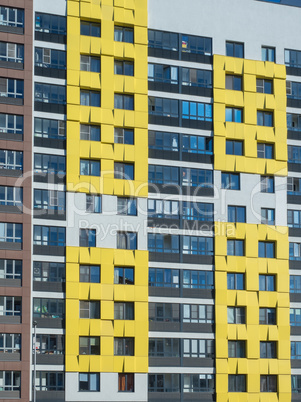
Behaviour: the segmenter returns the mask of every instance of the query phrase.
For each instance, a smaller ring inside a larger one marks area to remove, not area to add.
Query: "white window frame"
[[[1,169],[10,170],[23,170],[23,152],[19,151],[7,150],[0,150],[0,155],[3,151],[4,153],[4,158],[5,160],[3,164],[0,161],[0,171]],[[11,157],[13,161],[10,160]],[[20,162],[21,159],[21,164]]]

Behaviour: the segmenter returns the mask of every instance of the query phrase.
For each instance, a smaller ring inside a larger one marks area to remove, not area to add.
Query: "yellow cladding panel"
[[[96,371],[109,372],[115,371],[148,372],[148,252],[107,249],[98,249],[90,253],[83,253],[84,248],[67,247],[66,252],[66,370],[74,372]],[[100,338],[100,356],[85,356],[79,355],[79,336],[95,336]],[[134,337],[135,351],[134,356],[124,357],[114,356],[114,337],[125,337]],[[100,319],[81,319],[79,315],[80,300],[91,300],[100,302]],[[116,320],[114,316],[114,302],[134,302],[134,320]],[[94,283],[80,282],[80,265],[95,265],[100,266],[100,283]],[[114,284],[114,266],[123,267],[132,267],[134,271],[134,285]]]
[[[285,176],[287,175],[287,148],[286,144],[287,136],[286,113],[286,84],[285,67],[274,63],[240,59],[218,55],[214,55],[213,69],[214,79],[214,137],[215,169],[219,170]],[[226,155],[226,140],[239,140],[244,141],[243,156],[231,155]],[[268,143],[274,146],[274,160],[257,158],[257,143]],[[267,127],[257,126],[257,111],[264,111],[273,113],[273,127]],[[242,85],[242,91],[226,89],[226,75],[235,75],[241,77]],[[226,122],[226,108],[238,108],[242,110],[242,123]],[[257,79],[273,80],[273,94],[268,94],[257,92]]]
[[[289,293],[288,238],[288,227],[279,227],[239,223],[215,222],[215,261],[216,265],[215,282],[216,297],[215,302],[216,346],[216,383],[217,401],[235,401],[239,402],[243,400],[254,401],[263,400],[290,400],[290,334],[289,311],[290,306]],[[265,394],[260,393],[260,375],[266,375],[273,374],[278,376],[278,394],[267,399]],[[228,393],[228,378],[229,374],[247,374],[247,394]],[[245,358],[228,358],[228,341],[246,341],[246,351]],[[260,359],[260,345],[262,341],[277,341],[277,359]],[[277,325],[259,325],[259,312],[259,308],[276,308]],[[227,289],[227,273],[245,273],[244,290]],[[228,307],[245,307],[245,324],[228,324]],[[274,258],[258,258],[258,241],[265,241],[274,242],[276,254]],[[243,240],[245,253],[244,257],[232,256],[227,256],[227,240]],[[259,275],[274,274],[276,287],[274,291],[270,292],[259,290]]]

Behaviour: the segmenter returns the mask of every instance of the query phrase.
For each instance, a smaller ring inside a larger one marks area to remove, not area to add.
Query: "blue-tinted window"
[[[266,61],[275,62],[275,48],[271,47],[262,46],[262,61]],[[274,1],[278,2],[281,0],[276,0]]]
[[[149,96],[148,101],[148,111],[150,115],[162,116],[167,117],[171,117],[178,118],[179,114],[179,101],[175,99],[161,98],[153,97]]]
[[[271,225],[275,225],[275,209],[269,208],[261,208],[261,222],[262,224]]]
[[[187,236],[183,236],[183,247],[182,252],[183,254],[202,255],[213,255],[214,250],[213,239],[212,237],[205,237]]]
[[[213,111],[212,104],[206,103],[200,103],[194,102],[182,101],[182,118],[185,119],[204,121],[212,121]]]
[[[227,240],[227,255],[232,256],[243,256],[244,254],[244,241],[242,240]]]
[[[118,232],[117,235],[117,249],[125,249],[136,250],[137,248],[137,233],[135,232]]]
[[[100,283],[100,266],[86,265],[80,265],[80,274],[79,281],[81,282],[96,283]]]
[[[114,283],[117,284],[123,284],[130,285],[134,284],[134,268],[126,267],[114,267]]]
[[[49,34],[49,33],[54,34],[66,35],[66,17],[61,16],[57,15],[48,14],[40,13],[36,13],[35,16],[35,31],[37,32],[41,32]]]
[[[150,252],[156,252],[175,253],[179,254],[179,236],[177,235],[173,235],[157,234],[149,233],[148,236],[148,248]]]
[[[226,56],[241,58],[244,58],[244,44],[242,43],[226,41]]]
[[[64,86],[48,84],[35,83],[35,99],[34,97],[35,102],[49,103],[60,104],[66,104],[66,87]]]
[[[130,43],[134,43],[134,28],[130,27],[120,26],[115,25],[114,30],[114,40],[116,41]]]
[[[243,76],[226,74],[226,83],[225,88],[228,90],[234,90],[241,91],[242,89],[242,77]]]
[[[100,161],[89,160],[81,159],[80,162],[80,175],[95,176],[100,176]]]
[[[261,192],[270,193],[274,193],[274,177],[266,176],[261,176]]]
[[[80,229],[80,233],[79,244],[80,247],[96,247],[96,230],[94,229]]]
[[[33,241],[35,245],[56,246],[60,246],[65,247],[66,239],[66,230],[64,227],[44,226],[40,226],[34,225]]]
[[[198,289],[213,289],[214,287],[214,273],[211,271],[206,271],[188,270],[184,270],[183,273],[183,288]]]
[[[211,55],[212,53],[212,39],[210,38],[195,36],[182,34],[181,42],[182,44],[182,52],[187,53],[199,54],[206,55]]]
[[[227,122],[231,122],[242,123],[243,117],[243,110],[238,108],[236,108],[226,107],[225,116],[226,123]]]
[[[242,273],[227,273],[227,289],[238,290],[244,290],[245,288],[245,281],[244,274]]]
[[[243,155],[243,141],[231,140],[226,140],[226,154],[231,155]]]
[[[80,24],[80,34],[85,36],[100,37],[101,31],[101,27],[100,23],[95,23],[83,21],[81,21]]]
[[[231,222],[246,222],[246,207],[242,206],[228,206],[228,221]]]
[[[258,111],[257,112],[257,125],[260,126],[272,127],[273,125],[273,114],[272,112]]]
[[[172,269],[154,268],[149,268],[149,286],[156,287],[160,287],[179,288],[180,284],[180,279],[179,270]]]
[[[225,189],[236,190],[240,190],[240,177],[239,173],[222,173],[222,188]]]
[[[262,291],[275,291],[275,276],[273,275],[265,275],[261,274],[263,275],[259,275],[259,290]]]
[[[101,103],[100,98],[100,92],[83,90],[80,90],[80,105],[96,107],[100,107]]]
[[[258,241],[258,257],[265,258],[275,258],[275,243],[271,242]]]
[[[115,162],[114,167],[114,178],[119,179],[130,180],[134,180],[134,164],[125,163],[121,163]]]

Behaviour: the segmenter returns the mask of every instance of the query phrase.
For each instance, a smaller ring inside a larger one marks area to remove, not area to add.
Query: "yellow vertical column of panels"
[[[147,72],[147,0],[67,0],[67,7],[67,191],[126,196],[147,197],[148,163],[148,147]],[[148,372],[148,251],[139,251],[93,248],[69,247],[67,238],[66,259],[66,372]],[[101,347],[100,356],[79,356],[79,336],[99,336]],[[101,319],[79,319],[79,300],[99,300],[101,307]],[[114,356],[114,337],[135,337],[135,356]],[[114,301],[134,301],[135,319],[130,321],[114,320]],[[79,265],[101,265],[101,283],[79,283]],[[114,266],[132,266],[135,273],[135,285],[114,285]],[[79,176],[80,158],[101,160],[101,177]],[[115,161],[134,163],[134,178],[132,182],[114,179],[114,165]],[[101,142],[80,141],[80,123],[101,125]],[[128,25],[134,27],[134,44],[114,42],[114,23],[121,25]],[[80,71],[80,54],[99,56],[101,60],[101,74],[84,71]],[[80,88],[101,92],[101,108],[80,105]],[[114,75],[114,57],[121,59],[132,59],[134,63],[134,77]],[[114,127],[134,128],[134,145],[114,144]],[[124,110],[114,110],[114,92],[134,95],[134,111]],[[101,23],[101,38],[80,35],[80,20]]]
[[[215,247],[216,333],[216,389],[218,402],[231,401],[289,401],[291,397],[290,370],[289,280],[288,251],[288,229],[284,227],[274,227],[241,223],[224,223],[216,222]],[[287,176],[286,82],[285,67],[272,63],[239,59],[214,55],[214,170],[259,174]],[[228,393],[228,374],[247,374],[247,393]],[[227,324],[227,306],[246,306],[246,325]],[[227,290],[227,272],[240,272],[246,274],[245,290]],[[259,307],[271,307],[277,309],[277,326],[259,325]],[[228,340],[246,340],[246,358],[228,358]],[[278,375],[278,393],[260,393],[260,375]],[[260,359],[260,341],[278,341],[277,359]],[[227,239],[240,239],[245,241],[245,257],[227,256]],[[274,241],[276,246],[276,256],[272,259],[258,258],[258,241]],[[259,292],[259,274],[272,274],[276,276],[276,292]],[[274,159],[270,160],[257,158],[257,142],[265,142],[274,144]],[[225,90],[225,74],[242,75],[243,91]],[[257,127],[257,110],[266,110],[274,113],[274,127]],[[226,155],[226,139],[244,141],[244,152],[242,156]],[[234,107],[243,109],[243,123],[225,122],[225,107]],[[273,94],[256,93],[256,78],[273,79]]]

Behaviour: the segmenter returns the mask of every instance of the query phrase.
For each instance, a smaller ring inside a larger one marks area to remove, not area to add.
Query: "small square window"
[[[226,41],[226,56],[241,58],[244,58],[244,43],[242,43]]]
[[[237,75],[232,75],[226,74],[226,89],[229,90],[234,90],[241,91],[242,89],[242,77]]]

